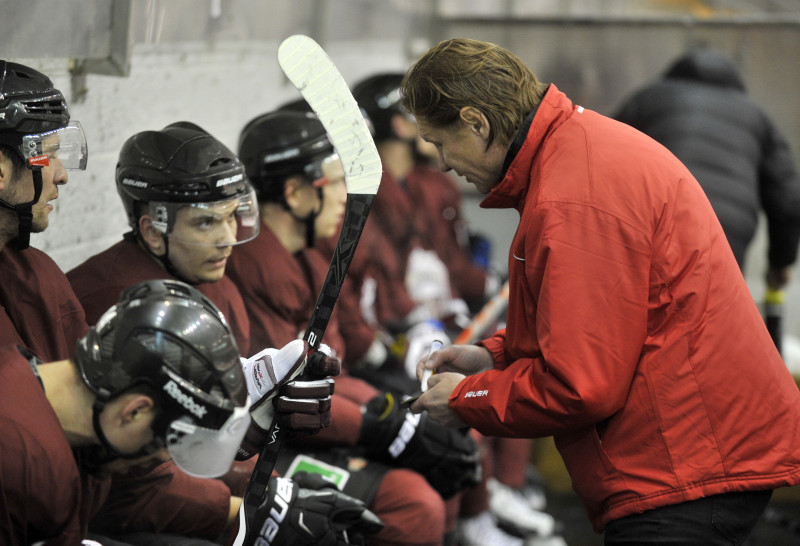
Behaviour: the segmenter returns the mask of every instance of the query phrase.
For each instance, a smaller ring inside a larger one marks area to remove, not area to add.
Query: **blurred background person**
[[[707,196],[721,224],[739,266],[744,268],[746,252],[756,232],[760,210],[766,215],[768,235],[768,267],[765,278],[768,290],[776,299],[789,282],[791,267],[796,261],[800,239],[800,179],[787,141],[761,106],[748,97],[744,82],[736,65],[731,59],[716,51],[703,48],[690,51],[673,62],[661,78],[636,92],[624,103],[615,117],[652,137],[674,153],[697,179]]]

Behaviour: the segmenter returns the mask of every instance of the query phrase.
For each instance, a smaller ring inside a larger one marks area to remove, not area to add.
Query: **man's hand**
[[[770,267],[767,272],[765,277],[768,288],[775,290],[782,290],[788,285],[791,274],[791,266],[786,266],[788,267],[776,268]]]
[[[422,359],[418,362],[416,371],[417,377],[421,381],[424,370],[432,370],[436,373],[449,372],[454,372],[466,375],[472,375],[494,368],[494,363],[491,353],[485,348],[474,345],[455,345],[453,346],[445,347]]]
[[[249,394],[253,402],[250,409],[252,421],[237,455],[238,460],[247,459],[259,451],[266,440],[266,434],[276,417],[292,432],[313,433],[330,425],[331,396],[334,391],[334,380],[326,376],[339,375],[340,361],[319,351],[307,358],[308,344],[303,340],[298,339],[291,342],[279,350],[272,348],[265,349],[242,362]],[[296,379],[304,371],[303,380]]]
[[[423,475],[445,500],[466,487],[477,484],[480,479],[481,469],[477,447],[468,430],[455,430],[441,426],[426,414],[416,415],[400,408],[397,401],[390,393],[377,395],[363,407],[364,414],[358,444],[364,446],[367,456],[375,460],[414,470]]]
[[[243,521],[238,522],[239,528],[233,532],[230,543],[245,546],[336,546],[348,544],[363,544],[363,535],[376,533],[385,526],[380,519],[367,509],[362,501],[342,493],[332,484],[319,475],[300,472],[291,479],[276,477],[270,478],[266,500],[258,507],[254,520],[257,526],[247,530],[244,538],[239,537],[240,530],[245,529]],[[244,518],[244,510],[239,510],[239,519]]]
[[[449,398],[453,391],[465,376],[457,373],[449,372],[433,374],[428,380],[428,388],[409,408],[412,413],[418,414],[427,411],[428,416],[439,424],[444,427],[459,429],[468,426],[449,406]]]
[[[404,366],[407,374],[412,378],[415,376],[417,365],[422,358],[430,352],[431,345],[435,341],[439,341],[445,346],[450,345],[450,340],[445,331],[442,323],[438,321],[430,320],[415,325],[406,332],[407,346],[404,361]]]

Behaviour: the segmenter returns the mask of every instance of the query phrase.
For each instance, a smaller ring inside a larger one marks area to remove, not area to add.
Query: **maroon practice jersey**
[[[45,362],[67,359],[71,356],[76,343],[88,330],[84,312],[63,272],[51,258],[41,251],[33,247],[20,251],[6,245],[0,252],[0,306],[6,317],[0,319],[0,345],[21,343]],[[4,322],[13,324],[13,329],[5,327]]]

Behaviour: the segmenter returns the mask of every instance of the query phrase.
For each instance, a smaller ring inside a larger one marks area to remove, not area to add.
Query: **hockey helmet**
[[[400,73],[382,73],[366,78],[354,86],[352,92],[357,103],[363,109],[374,128],[374,137],[378,142],[392,137],[391,120],[394,115],[411,116],[401,107],[400,85],[404,75]]]
[[[312,183],[323,178],[322,165],[327,162],[338,160],[331,142],[322,124],[313,113],[285,109],[264,114],[253,119],[242,130],[239,142],[239,155],[244,164],[248,175],[255,185],[260,201],[282,202],[284,185],[285,180],[294,175],[302,176]]]
[[[237,224],[236,244],[252,240],[258,233],[260,225],[255,194],[246,176],[243,164],[234,153],[200,127],[189,122],[176,122],[159,131],[146,131],[135,134],[125,142],[120,152],[116,170],[116,185],[126,211],[129,225],[137,232],[142,203],[146,204],[156,227],[166,235],[172,232],[180,208],[193,207],[207,211],[213,218],[220,211],[234,210]],[[230,246],[231,240],[220,241],[219,246]]]
[[[104,447],[119,457],[133,458],[145,455],[166,446],[176,464],[190,475],[202,477],[219,476],[228,470],[249,424],[249,400],[234,334],[223,315],[213,303],[195,288],[177,281],[155,280],[137,284],[123,291],[116,305],[109,309],[77,344],[74,358],[84,382],[96,396],[94,411],[94,429]],[[106,438],[98,417],[107,402],[133,388],[142,389],[153,397],[159,411],[153,425],[154,440],[137,453],[120,453]]]

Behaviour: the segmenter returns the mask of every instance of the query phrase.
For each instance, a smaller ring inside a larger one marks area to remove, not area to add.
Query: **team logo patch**
[[[38,156],[32,157],[28,159],[28,163],[33,166],[40,166],[44,167],[49,166],[49,157],[46,155],[42,155]]]

